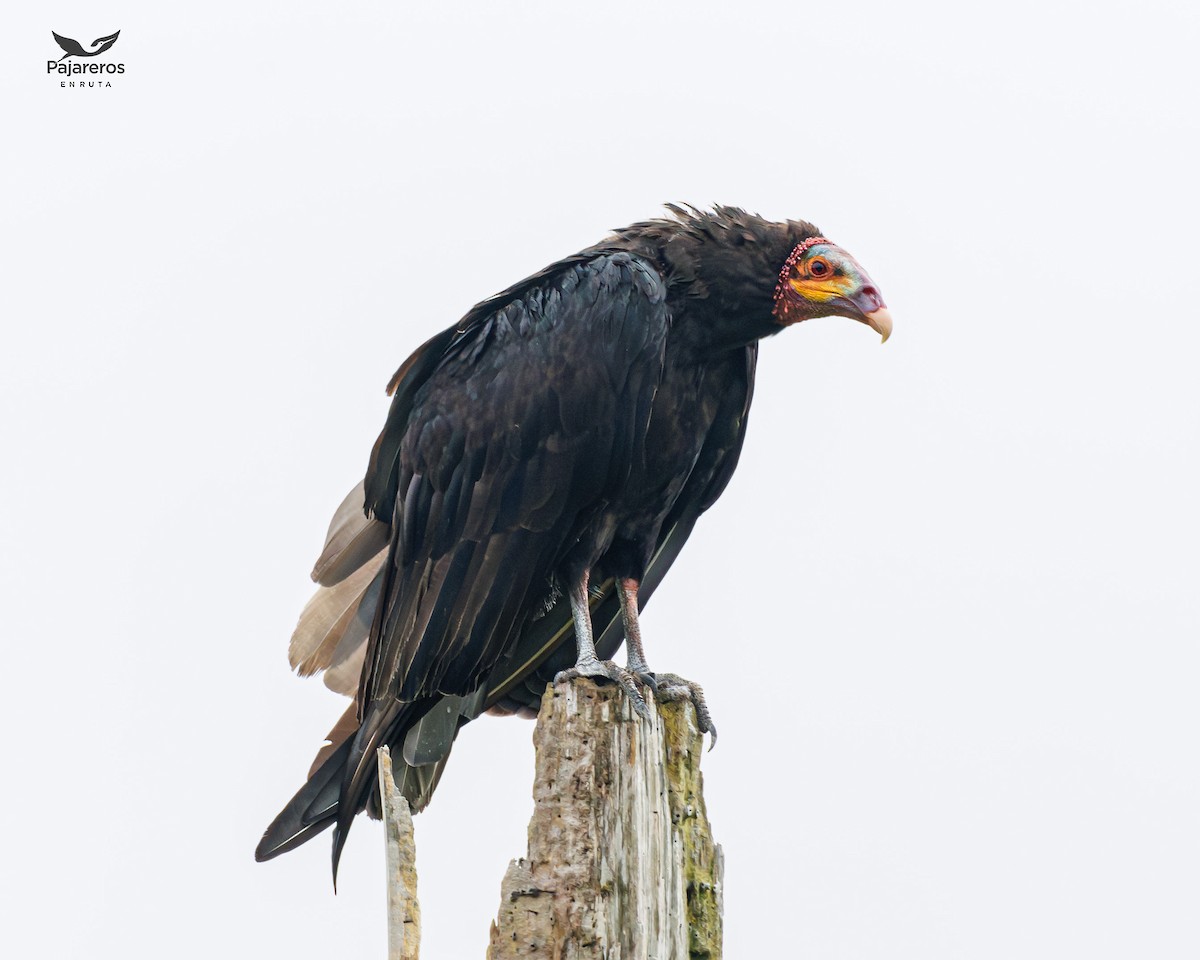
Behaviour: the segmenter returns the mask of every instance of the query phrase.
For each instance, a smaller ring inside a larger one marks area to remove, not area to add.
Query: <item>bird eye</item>
[[[831,268],[828,262],[822,257],[815,257],[808,263],[809,274],[815,278],[823,278],[828,276],[831,272]]]

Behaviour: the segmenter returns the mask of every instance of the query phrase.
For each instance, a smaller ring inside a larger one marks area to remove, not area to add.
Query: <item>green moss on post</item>
[[[720,960],[722,953],[722,891],[723,861],[721,848],[713,841],[704,799],[700,759],[704,741],[697,727],[695,710],[689,701],[660,704],[659,713],[662,721],[667,781],[672,824],[680,841],[687,908],[688,956],[697,960]]]

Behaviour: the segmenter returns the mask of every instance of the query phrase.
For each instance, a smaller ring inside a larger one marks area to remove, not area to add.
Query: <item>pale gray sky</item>
[[[360,476],[386,410],[385,383],[412,348],[486,295],[672,200],[740,204],[774,218],[810,218],[868,267],[897,319],[888,345],[848,320],[812,321],[765,344],[745,457],[724,499],[704,520],[643,621],[652,663],[704,682],[722,734],[704,762],[710,818],[727,854],[727,956],[839,958],[1185,958],[1200,952],[1197,714],[1200,440],[1195,256],[1198,14],[1188,3],[797,3],[545,4],[75,3],[7,9],[3,92],[0,575],[4,614],[3,952],[22,957],[384,956],[383,870],[380,828],[362,819],[350,837],[337,898],[330,891],[326,837],[265,866],[251,859],[260,832],[297,787],[341,699],[288,673],[285,651],[331,511]],[[482,957],[507,860],[524,852],[531,779],[530,724],[489,718],[466,728],[432,808],[416,820],[427,959]],[[53,31],[84,40],[122,31],[103,61],[127,64],[111,89],[65,90],[45,72]]]

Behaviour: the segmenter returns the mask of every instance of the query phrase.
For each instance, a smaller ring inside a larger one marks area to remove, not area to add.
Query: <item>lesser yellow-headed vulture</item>
[[[337,511],[313,576],[321,585],[292,638],[291,662],[303,675],[325,670],[328,685],[355,698],[315,761],[306,783],[267,830],[256,852],[260,861],[294,848],[330,825],[334,826],[334,871],[352,819],[365,808],[375,808],[375,750],[391,745],[399,787],[417,810],[429,802],[459,726],[484,711],[530,713],[549,681],[601,676],[622,685],[639,711],[647,709],[638,685],[654,684],[660,697],[691,696],[706,729],[712,725],[699,687],[672,674],[652,673],[639,631],[638,613],[678,554],[698,518],[722,493],[740,456],[751,399],[759,340],[809,318],[836,315],[859,320],[887,338],[892,324],[879,290],[853,257],[805,221],[770,222],[728,206],[708,212],[670,207],[673,218],[637,223],[532,275],[471,309],[458,324],[427,341],[404,363],[390,382],[391,407],[362,481]],[[624,639],[629,652],[624,668],[610,661]]]

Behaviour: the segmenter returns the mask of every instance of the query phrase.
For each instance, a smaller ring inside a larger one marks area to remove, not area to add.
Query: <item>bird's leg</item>
[[[616,683],[625,691],[638,715],[649,720],[649,709],[637,685],[635,676],[612,661],[602,661],[597,658],[588,600],[588,573],[585,572],[578,582],[571,585],[569,595],[574,623],[578,653],[576,665],[560,672],[554,677],[554,683],[566,682],[579,677],[604,678]]]
[[[717,734],[700,685],[673,674],[654,674],[647,663],[638,618],[638,598],[639,582],[632,578],[619,578],[617,583],[624,632],[627,648],[627,671],[654,688],[659,701],[690,699],[696,711],[698,727],[702,733],[710,733],[714,744]]]
[[[640,630],[637,592],[640,586],[638,580],[631,578],[619,578],[618,587],[623,628],[627,649],[627,670],[644,681],[654,689],[657,689],[657,683],[647,663]]]

